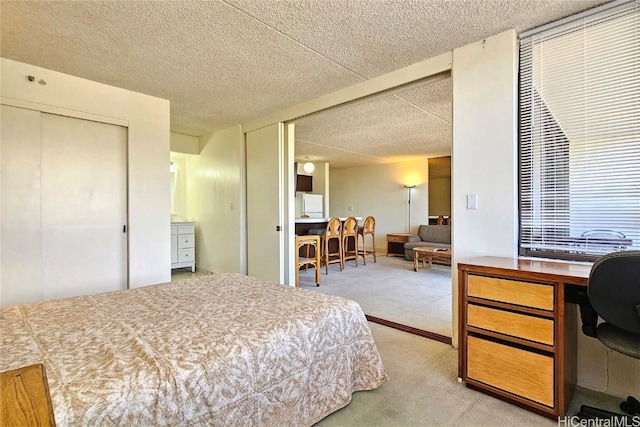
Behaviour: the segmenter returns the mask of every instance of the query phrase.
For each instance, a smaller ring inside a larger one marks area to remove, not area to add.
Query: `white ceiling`
[[[171,132],[198,136],[257,118],[423,60],[511,28],[523,31],[606,2],[607,0],[301,0],[142,1],[126,0],[94,1],[0,1],[1,56],[7,58],[171,100]],[[444,155],[450,152],[451,79],[404,93],[299,121],[295,156],[327,161],[338,167],[388,161],[418,155]]]

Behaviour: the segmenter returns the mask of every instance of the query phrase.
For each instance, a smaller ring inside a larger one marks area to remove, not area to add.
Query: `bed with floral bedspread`
[[[301,426],[310,425],[348,404],[354,391],[375,389],[387,379],[378,351],[360,306],[352,301],[311,291],[282,286],[235,274],[217,274],[181,281],[115,292],[3,307],[0,314],[0,372],[41,362],[45,366],[57,425],[186,425]]]

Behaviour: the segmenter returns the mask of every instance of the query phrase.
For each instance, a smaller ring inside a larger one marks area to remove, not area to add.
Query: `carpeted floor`
[[[370,326],[390,380],[375,390],[354,393],[352,401],[348,406],[330,415],[315,425],[321,427],[344,426],[548,426],[558,426],[557,422],[535,414],[508,403],[473,390],[457,382],[457,350],[451,346],[369,322]],[[578,387],[572,399],[569,414],[574,415],[581,404],[585,403],[615,411],[618,399]],[[577,425],[569,421],[563,425]]]
[[[352,260],[347,262],[344,270],[340,272],[338,264],[330,264],[328,276],[323,266],[320,287],[315,287],[314,269],[302,270],[300,274],[300,287],[351,299],[359,303],[366,314],[450,337],[452,333],[451,266],[433,264],[431,269],[419,269],[417,273],[413,271],[413,262],[404,261],[401,257],[387,257],[383,255],[377,257],[377,263],[368,257],[366,266],[360,261],[357,268]]]

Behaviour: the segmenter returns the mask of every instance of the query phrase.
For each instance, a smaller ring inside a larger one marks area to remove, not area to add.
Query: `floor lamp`
[[[408,189],[408,231],[406,232],[410,233],[411,231],[411,190],[417,186],[415,185],[404,185],[404,187]]]

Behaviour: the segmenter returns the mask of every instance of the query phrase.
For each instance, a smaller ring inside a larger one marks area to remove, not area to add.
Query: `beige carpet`
[[[390,379],[376,390],[354,393],[351,404],[315,424],[320,427],[346,426],[558,426],[557,422],[538,415],[471,389],[457,382],[457,350],[451,346],[369,322],[370,326]],[[574,415],[582,402],[615,411],[618,399],[580,388],[574,394],[569,413]]]
[[[419,269],[417,273],[413,271],[413,262],[404,261],[401,257],[388,257],[378,256],[376,264],[368,257],[366,266],[361,263],[356,268],[353,261],[348,261],[343,271],[339,270],[338,264],[330,264],[328,276],[322,267],[321,286],[316,288],[313,269],[302,270],[300,276],[300,287],[347,298],[358,302],[366,314],[450,337],[452,333],[451,274],[451,267],[434,264],[431,269]]]

